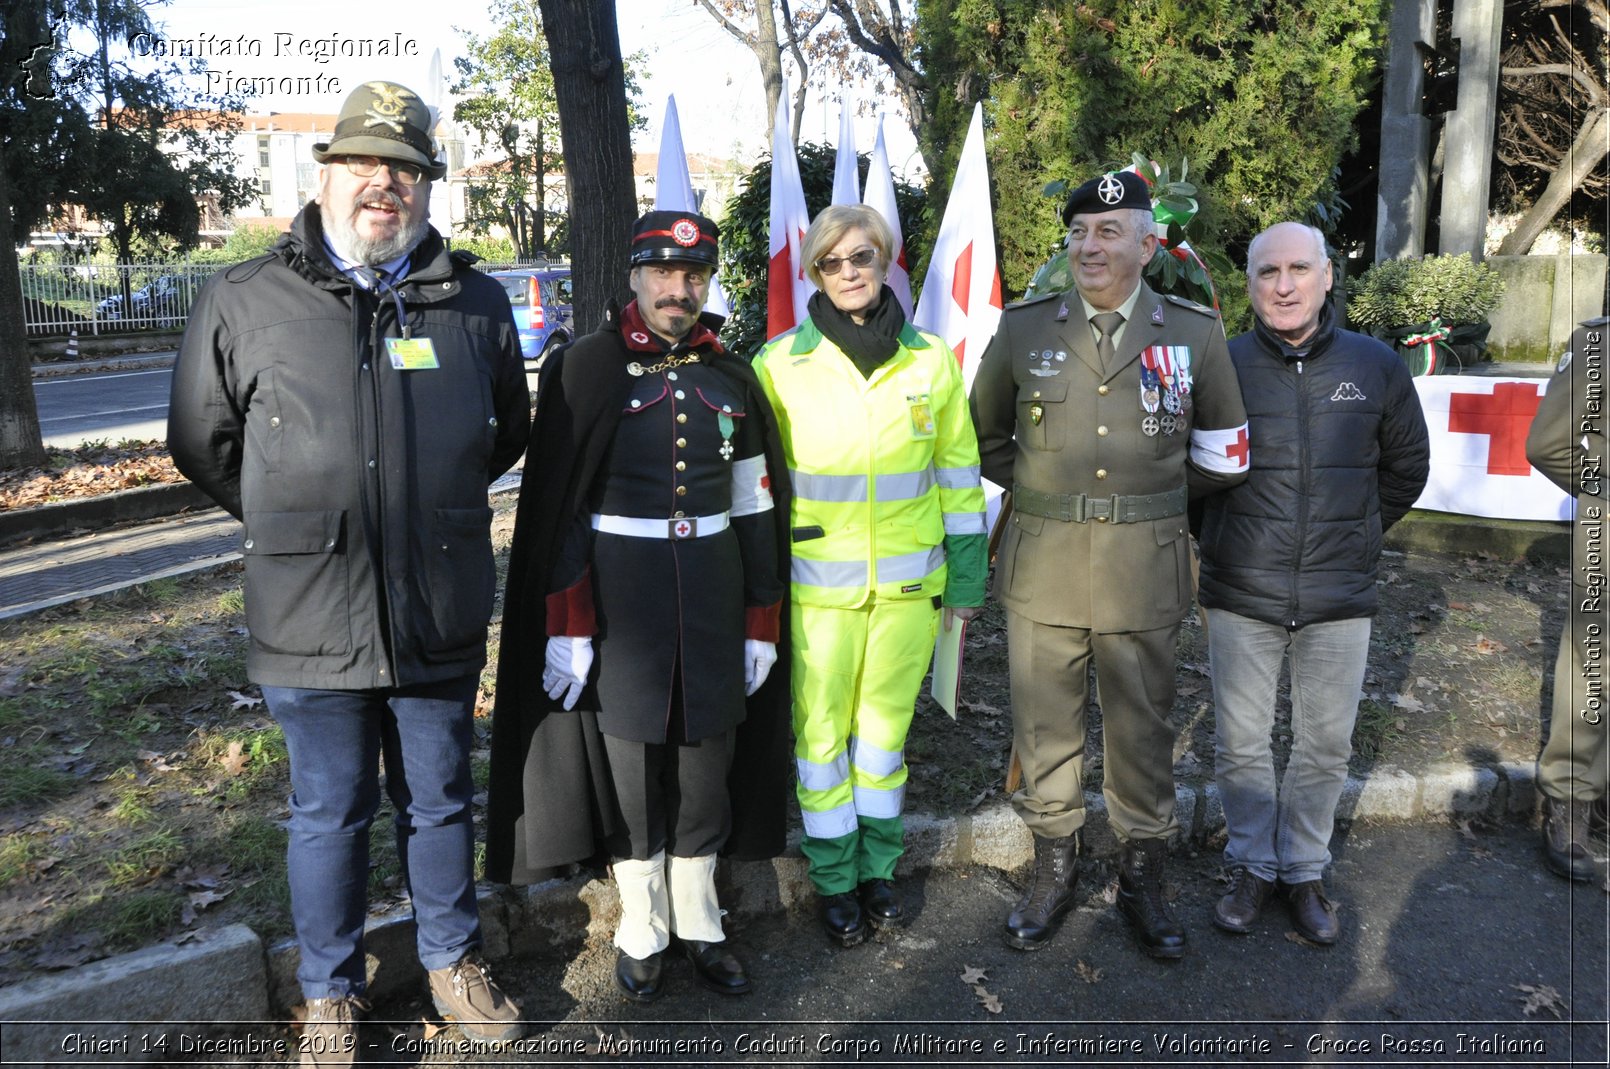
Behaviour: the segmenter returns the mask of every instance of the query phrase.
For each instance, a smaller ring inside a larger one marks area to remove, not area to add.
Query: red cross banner
[[[1415,508],[1494,518],[1542,520],[1571,520],[1573,500],[1528,464],[1525,452],[1526,436],[1548,382],[1544,379],[1505,379],[1470,376],[1415,377],[1430,436],[1430,477]]]

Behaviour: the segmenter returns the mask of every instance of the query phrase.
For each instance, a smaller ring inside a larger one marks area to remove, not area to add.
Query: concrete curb
[[[101,529],[118,523],[165,518],[185,511],[214,508],[214,502],[189,481],[156,485],[80,499],[73,499],[41,506],[0,512],[0,547],[26,539],[54,539],[78,532]]]
[[[249,928],[233,924],[181,946],[164,945],[101,961],[58,975],[0,989],[7,1061],[61,1057],[64,1035],[90,1032],[81,1022],[94,1022],[100,1034],[169,1038],[170,1049],[205,1023],[280,1020],[301,998],[295,976],[300,957],[293,939],[266,947]],[[1337,819],[1391,822],[1480,818],[1492,820],[1530,819],[1536,799],[1532,765],[1512,762],[1489,766],[1445,765],[1417,774],[1389,766],[1346,781]],[[491,960],[544,953],[581,933],[608,939],[620,910],[613,884],[587,874],[518,889],[482,890],[480,900],[485,955]],[[1032,836],[1006,803],[999,803],[959,817],[908,814],[904,871],[982,865],[1010,872],[1032,861]],[[767,862],[725,862],[717,874],[728,912],[741,917],[811,907],[814,897],[805,862],[794,841],[786,854]],[[420,987],[425,981],[415,953],[413,918],[405,911],[369,920],[365,943],[370,997],[381,999]],[[1181,840],[1202,847],[1224,826],[1216,785],[1177,787]],[[1085,854],[1097,858],[1116,856],[1117,847],[1099,791],[1086,796]],[[119,1048],[117,1061],[160,1061],[159,1054]]]

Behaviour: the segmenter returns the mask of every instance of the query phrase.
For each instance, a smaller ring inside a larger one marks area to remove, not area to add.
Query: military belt
[[[1135,523],[1172,517],[1186,512],[1187,490],[1185,486],[1162,493],[1146,495],[1113,495],[1106,497],[1095,497],[1084,494],[1060,494],[1040,492],[1018,484],[1012,492],[1013,507],[1017,512],[1067,522]]]

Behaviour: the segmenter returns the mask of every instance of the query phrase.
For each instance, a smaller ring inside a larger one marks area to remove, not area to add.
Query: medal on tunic
[[[1179,392],[1188,399],[1192,386],[1191,363],[1191,349],[1187,346],[1176,347],[1175,361],[1179,372]]]
[[[640,377],[645,373],[645,369],[641,363],[634,361],[627,364],[627,370],[629,374],[635,377]]]
[[[1141,422],[1141,428],[1144,434],[1148,436],[1156,436],[1159,432],[1160,427],[1159,420],[1156,416],[1148,415]]]
[[[726,412],[722,412],[717,415],[718,428],[723,437],[722,443],[719,452],[724,460],[731,460],[734,452],[734,448],[730,440],[734,430],[734,422],[731,416]]]
[[[1029,407],[1028,413],[1030,420],[1033,425],[1038,426],[1042,421],[1044,412],[1043,407],[1040,402],[1033,402]]]
[[[1166,413],[1161,419],[1161,428],[1164,435],[1170,436],[1176,433],[1178,428],[1178,424],[1174,416]]]
[[[1178,392],[1170,390],[1162,398],[1163,406],[1168,413],[1179,414],[1182,410],[1182,406],[1180,396]]]
[[[1155,367],[1143,366],[1140,372],[1140,402],[1143,409],[1149,413],[1157,413],[1160,404],[1159,377]]]

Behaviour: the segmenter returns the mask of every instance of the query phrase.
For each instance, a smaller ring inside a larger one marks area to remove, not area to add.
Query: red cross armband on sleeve
[[[1232,428],[1218,429],[1193,428],[1190,433],[1190,461],[1203,471],[1226,474],[1244,473],[1248,469],[1249,457],[1248,425],[1244,423]]]

